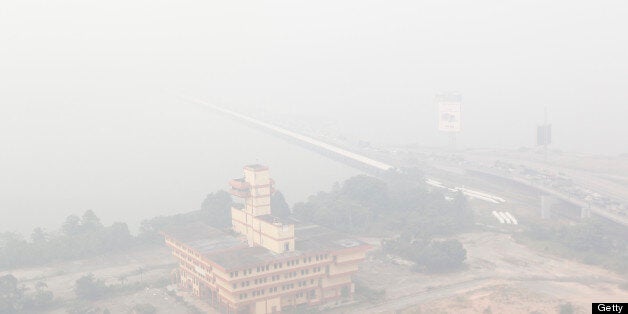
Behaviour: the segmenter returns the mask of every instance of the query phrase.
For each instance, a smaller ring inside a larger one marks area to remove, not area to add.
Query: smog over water
[[[0,5],[0,313],[548,313],[621,312],[628,295],[628,108],[628,4],[623,1],[296,1],[255,1],[241,2],[183,1],[5,0]]]

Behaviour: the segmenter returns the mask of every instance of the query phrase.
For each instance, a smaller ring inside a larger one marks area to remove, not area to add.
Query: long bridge
[[[342,148],[302,134],[274,125],[234,111],[221,107],[199,99],[183,96],[179,96],[184,100],[216,111],[263,130],[282,137],[322,154],[364,171],[377,175],[387,171],[398,171],[398,168],[394,166]],[[454,192],[460,192],[468,197],[496,204],[506,202],[503,198],[484,192],[462,187],[448,187],[437,181],[432,178],[426,178],[425,181],[428,185]]]
[[[352,166],[358,166],[363,165],[377,171],[387,171],[396,169],[393,166],[350,151],[324,142],[305,135],[300,134],[281,127],[270,124],[234,111],[223,108],[201,100],[182,96],[182,98],[193,103],[207,107],[252,125],[272,132],[279,135],[298,141],[300,143],[332,153],[346,160],[353,161]]]
[[[254,118],[195,98],[180,96],[184,100],[216,111],[263,130],[282,137],[320,153],[340,161],[351,166],[377,175],[387,171],[394,171],[398,170],[395,166],[371,158],[296,132]],[[538,185],[516,177],[500,175],[484,169],[475,168],[462,170],[491,175],[510,180],[533,188],[545,194],[555,197],[580,208],[587,208],[591,213],[628,227],[628,217],[610,211],[606,209],[588,204],[583,201],[569,196],[559,191],[543,186]],[[506,202],[504,198],[487,193],[463,187],[448,187],[432,178],[425,178],[426,183],[431,186],[451,191],[458,191],[471,198],[497,204]]]

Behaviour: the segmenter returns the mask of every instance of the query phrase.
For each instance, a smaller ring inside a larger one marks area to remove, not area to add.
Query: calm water
[[[207,193],[226,188],[228,179],[241,176],[243,164],[260,163],[269,165],[277,188],[283,192],[289,203],[293,204],[320,190],[330,189],[334,182],[341,181],[359,172],[341,164],[202,108],[188,105],[168,95],[160,95],[153,98],[140,97],[117,100],[100,97],[86,105],[74,100],[58,106],[29,105],[4,108],[1,137],[0,182],[0,231],[17,231],[27,234],[35,227],[58,228],[67,215],[93,209],[105,223],[124,220],[135,230],[140,221],[153,216],[173,214],[197,209]]]

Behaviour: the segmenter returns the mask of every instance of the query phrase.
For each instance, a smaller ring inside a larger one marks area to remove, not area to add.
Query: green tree
[[[90,300],[94,300],[102,297],[109,292],[109,288],[101,279],[96,279],[94,275],[90,273],[81,277],[76,281],[74,291],[77,296],[82,299]]]
[[[0,276],[0,313],[15,313],[21,309],[21,302],[23,295],[23,290],[18,287],[18,281],[13,275],[9,274],[10,275]]]
[[[54,298],[54,296],[52,292],[48,290],[48,287],[46,283],[40,281],[35,284],[35,293],[33,297],[33,306],[40,309],[45,308],[51,305]]]
[[[417,264],[425,267],[428,271],[435,272],[452,271],[450,270],[458,269],[463,263],[466,258],[467,253],[462,244],[456,240],[447,240],[445,241],[433,241],[422,250],[420,252],[416,259]]]
[[[207,196],[201,205],[201,216],[205,222],[212,226],[222,228],[229,227],[231,224],[230,208],[233,203],[230,194],[224,191],[220,191],[208,194]]]
[[[42,228],[39,227],[34,229],[31,235],[31,241],[35,244],[45,244],[48,240],[48,236],[44,231]]]
[[[389,203],[387,184],[383,181],[374,177],[363,175],[355,176],[349,179],[344,182],[340,192],[344,198],[354,201],[362,205],[377,209],[384,209]]]
[[[68,236],[73,236],[78,234],[81,233],[81,221],[79,217],[75,215],[71,215],[66,218],[66,220],[62,227],[62,233]]]
[[[291,211],[289,206],[285,200],[284,196],[283,195],[280,191],[276,191],[271,197],[270,204],[271,202],[271,208],[273,215],[284,218],[289,216],[291,215]]]
[[[132,308],[132,312],[135,314],[153,314],[157,312],[157,309],[152,305],[148,303],[145,303],[141,304],[137,304]]]
[[[134,242],[133,236],[132,236],[126,223],[115,222],[104,230],[102,236],[105,240],[105,249],[110,250],[114,250],[127,247]]]
[[[559,313],[562,314],[570,314],[574,313],[575,310],[573,304],[571,303],[564,303],[559,306]]]
[[[99,230],[103,228],[103,226],[100,220],[92,210],[89,210],[85,211],[81,218],[81,228],[82,228],[84,232],[95,231]]]

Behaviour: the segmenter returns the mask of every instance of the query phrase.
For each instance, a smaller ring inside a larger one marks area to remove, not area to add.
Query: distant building
[[[182,289],[188,289],[224,313],[276,313],[297,307],[347,301],[352,299],[355,288],[351,276],[358,271],[358,265],[365,257],[369,245],[320,226],[295,222],[283,222],[271,214],[270,197],[274,191],[273,181],[269,176],[268,167],[260,165],[244,166],[244,177],[230,181],[231,194],[243,200],[243,203],[234,205],[231,210],[233,232],[224,232],[199,223],[181,228],[164,231],[166,244],[172,248],[173,254],[179,261],[177,281]]]

